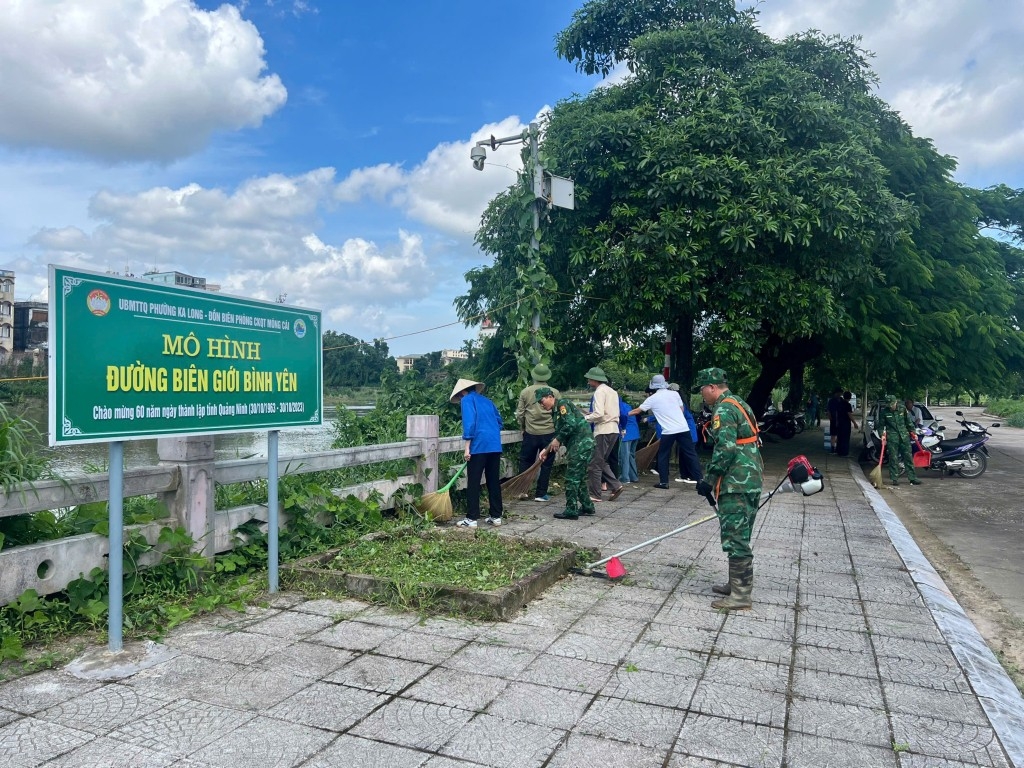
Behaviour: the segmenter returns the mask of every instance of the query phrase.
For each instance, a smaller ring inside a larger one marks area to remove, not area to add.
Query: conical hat
[[[460,378],[456,383],[449,399],[454,404],[456,395],[471,387],[476,387],[477,392],[482,392],[485,386],[482,382],[477,382],[467,379]]]

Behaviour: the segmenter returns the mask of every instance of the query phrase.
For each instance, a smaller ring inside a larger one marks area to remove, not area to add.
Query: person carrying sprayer
[[[729,562],[729,585],[714,585],[712,591],[725,596],[711,604],[713,608],[723,610],[748,609],[752,607],[753,559],[751,536],[762,489],[763,465],[759,449],[756,423],[749,405],[730,392],[725,371],[719,367],[700,370],[694,389],[713,410],[710,428],[714,436],[713,454],[705,470],[705,477],[695,486],[698,493],[717,503],[716,510],[719,519],[721,543]]]

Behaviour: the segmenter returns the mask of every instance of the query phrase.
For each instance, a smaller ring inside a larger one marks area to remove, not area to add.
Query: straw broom
[[[638,473],[646,473],[657,456],[660,443],[660,439],[654,439],[646,446],[636,451],[635,457]]]
[[[881,468],[884,457],[885,451],[887,434],[884,431],[881,438],[881,446],[879,460],[877,466],[873,467],[869,474],[869,480],[876,489],[880,489],[882,486],[882,477]]]
[[[516,500],[518,496],[525,494],[529,494],[531,488],[545,458],[539,456],[535,463],[523,472],[507,480],[501,484],[501,494],[504,501]]]
[[[423,495],[417,505],[418,510],[428,519],[437,522],[448,522],[453,516],[453,508],[449,491],[469,464],[467,462],[460,465],[448,483],[437,491]]]

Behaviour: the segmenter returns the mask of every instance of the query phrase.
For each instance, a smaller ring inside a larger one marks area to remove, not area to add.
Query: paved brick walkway
[[[855,464],[833,461],[825,491],[815,496],[777,495],[760,511],[755,534],[755,610],[727,615],[710,610],[710,585],[726,572],[714,521],[622,558],[631,574],[622,584],[583,576],[563,580],[511,622],[493,624],[417,617],[349,600],[313,600],[283,593],[264,609],[192,622],[169,634],[164,661],[113,683],[80,679],[63,670],[47,671],[0,685],[0,765],[11,768],[161,767],[450,768],[476,766],[578,768],[745,766],[905,768],[983,766],[1024,768],[1024,702],[926,560]],[[707,514],[708,508],[687,484],[659,492],[651,476],[576,524],[551,520],[556,504],[517,503],[502,534],[569,538],[611,554]]]

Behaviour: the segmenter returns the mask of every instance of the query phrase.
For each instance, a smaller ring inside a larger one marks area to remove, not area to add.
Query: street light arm
[[[489,146],[492,150],[496,150],[498,146],[509,143],[518,142],[524,143],[529,140],[529,130],[527,129],[520,134],[512,136],[500,138],[496,138],[492,135],[487,139],[481,140],[476,143],[476,146]]]

